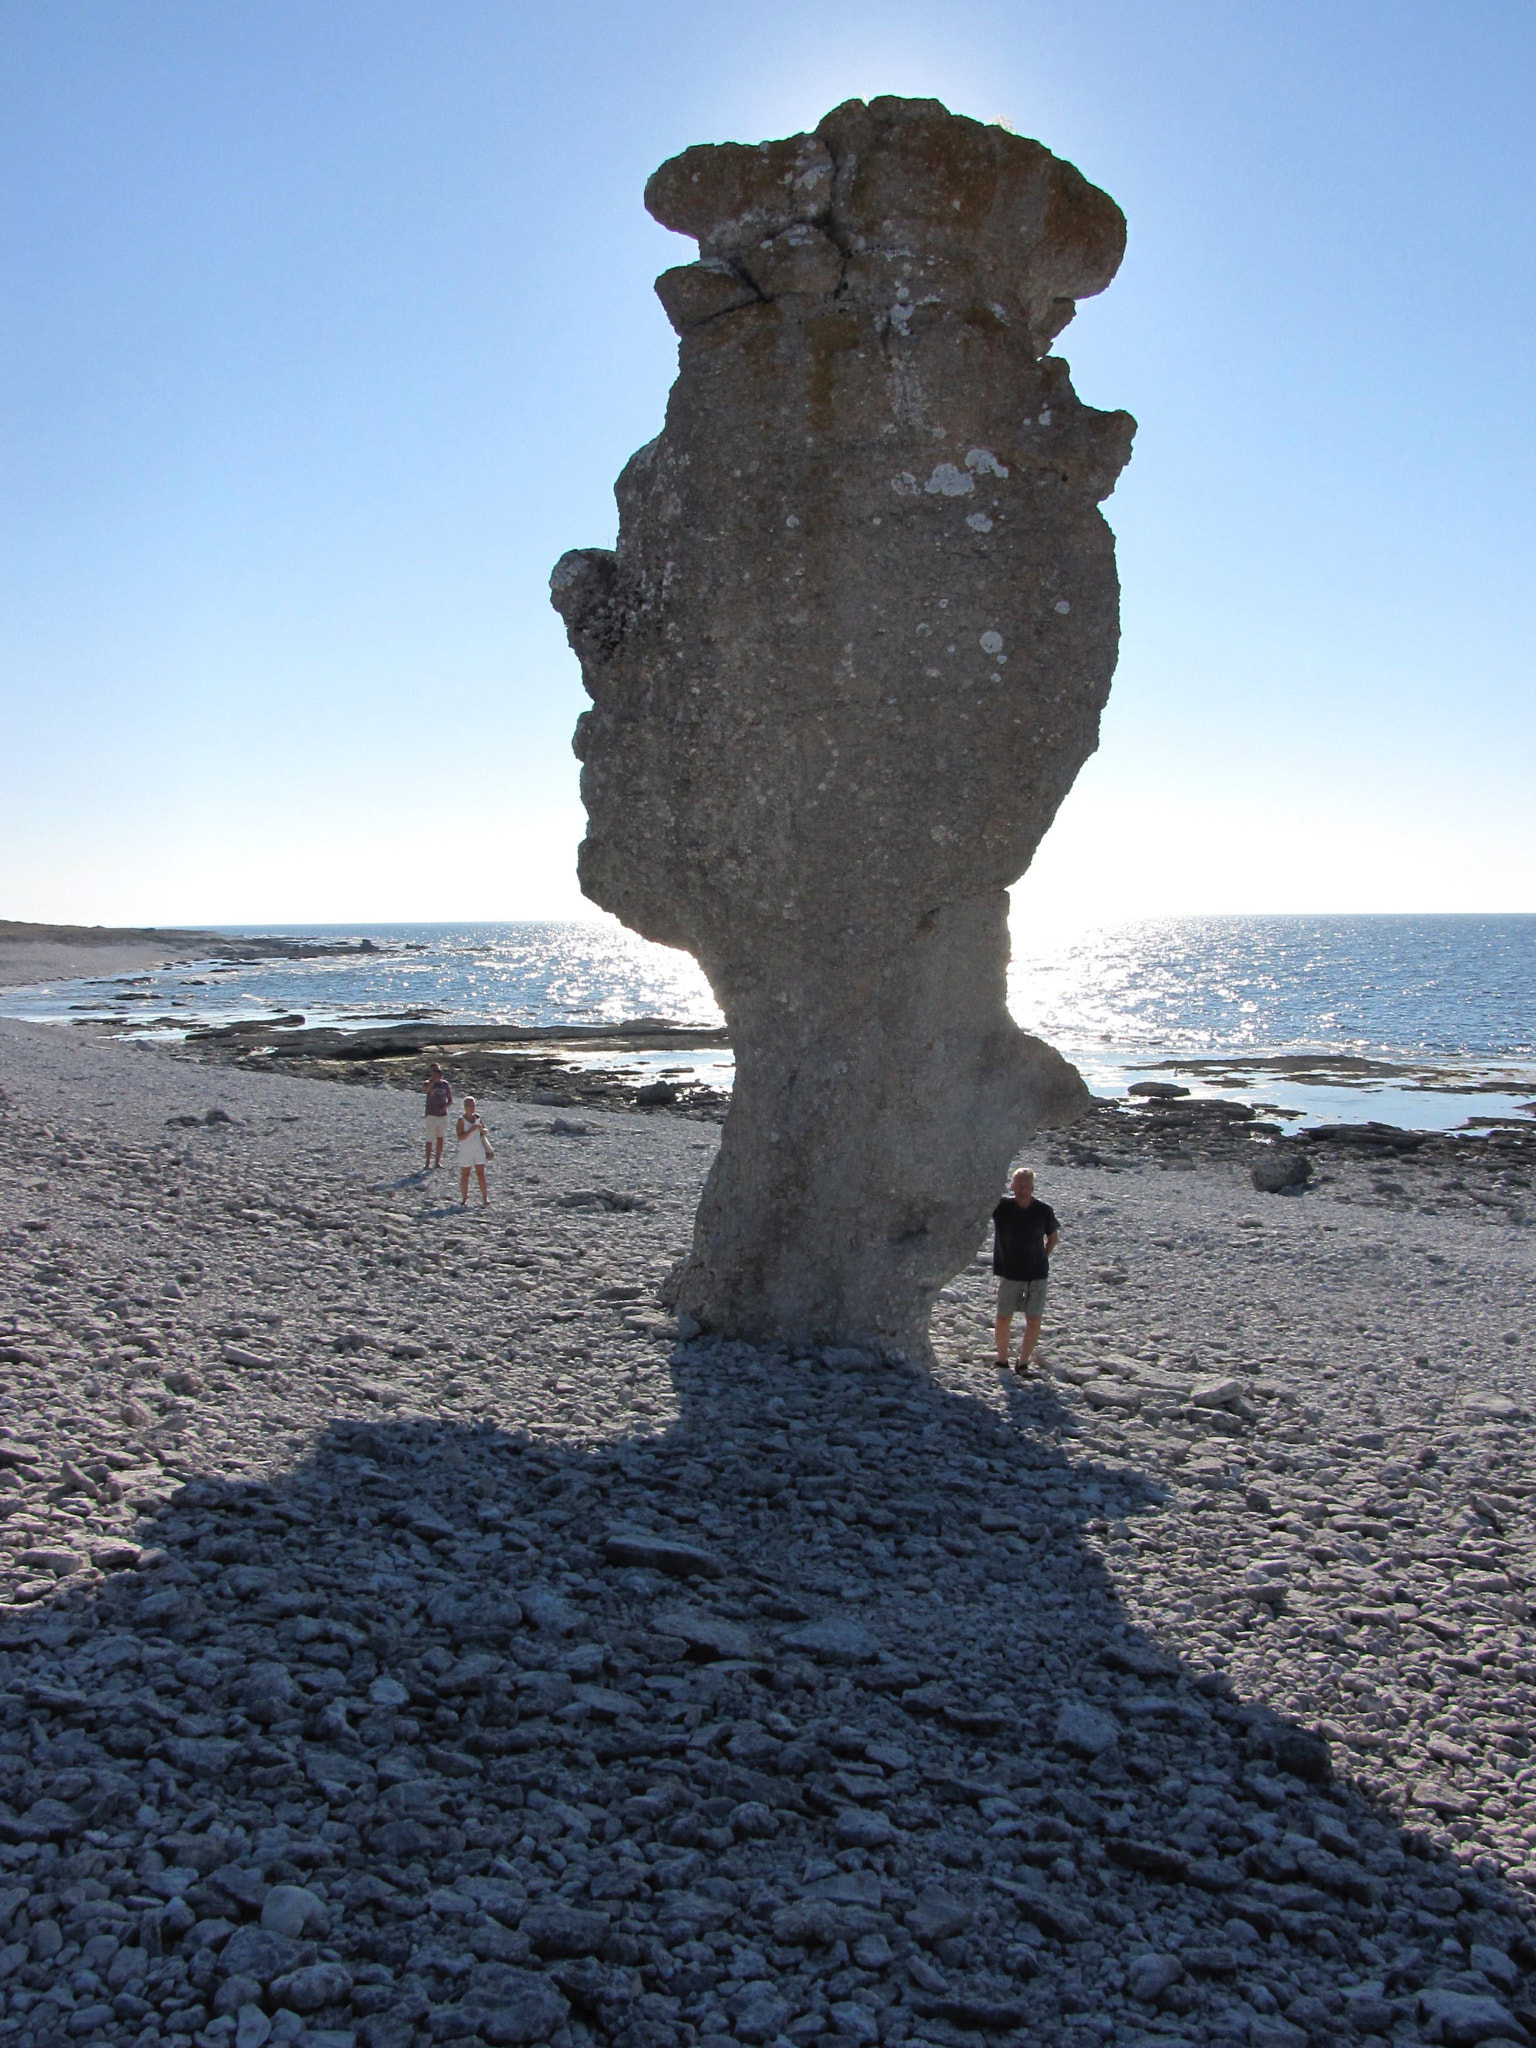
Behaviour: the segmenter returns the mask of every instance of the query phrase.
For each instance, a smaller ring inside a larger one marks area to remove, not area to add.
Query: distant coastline
[[[137,972],[172,959],[191,959],[217,950],[223,942],[213,932],[156,928],[123,928],[35,923],[0,918],[0,987],[25,987],[47,980]]]
[[[0,988],[29,987],[43,982],[138,973],[163,965],[215,960],[238,963],[374,952],[376,948],[368,938],[353,942],[318,941],[271,934],[245,936],[195,928],[115,927],[33,923],[0,918]]]
[[[209,930],[175,928],[82,926],[0,919],[0,943],[50,943],[64,945],[96,946],[123,943],[135,943],[159,946],[179,946],[184,942],[219,943],[219,934]]]

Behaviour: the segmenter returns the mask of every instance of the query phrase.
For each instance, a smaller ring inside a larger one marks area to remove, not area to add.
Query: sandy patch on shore
[[[491,1210],[458,1210],[456,1175],[418,1176],[419,1106],[402,1093],[211,1067],[160,1049],[0,1022],[6,1180],[0,1186],[0,1389],[11,1439],[0,1447],[0,1711],[8,1730],[0,1863],[11,1922],[0,1978],[13,2022],[102,2038],[191,2038],[222,1991],[386,2048],[469,2034],[684,2048],[705,2037],[869,2042],[1248,2042],[1262,2048],[1414,2033],[1422,2017],[1525,2012],[1535,1834],[1532,1233],[1514,1206],[1438,1215],[1340,1178],[1297,1199],[1256,1196],[1233,1164],[1044,1166],[1040,1188],[1064,1222],[1044,1348],[1055,1371],[1026,1384],[988,1365],[992,1284],[979,1265],[944,1292],[932,1371],[683,1340],[655,1301],[717,1142],[710,1126],[661,1115],[484,1105],[497,1143]]]

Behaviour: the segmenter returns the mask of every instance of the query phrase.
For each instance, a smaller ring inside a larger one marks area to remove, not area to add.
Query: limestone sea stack
[[[678,1308],[728,1335],[921,1355],[933,1296],[976,1251],[1011,1157],[1035,1127],[1070,1120],[1087,1098],[1075,1069],[1012,1023],[1006,1008],[1007,900],[1096,739],[1118,651],[1118,586],[1111,533],[1098,509],[1128,458],[1134,421],[1083,407],[1051,345],[1081,298],[1108,285],[1124,252],[1125,222],[1114,202],[1037,142],[951,114],[937,101],[885,98],[839,106],[813,132],[759,145],[696,146],[660,167],[645,190],[654,217],[699,242],[700,261],[665,272],[656,289],[681,339],[664,432],[635,455],[618,481],[618,549],[568,552],[551,585],[593,702],[575,734],[589,824],[579,863],[584,893],[639,933],[697,957],[727,1018],[738,1064],[734,1100],[675,1288]]]

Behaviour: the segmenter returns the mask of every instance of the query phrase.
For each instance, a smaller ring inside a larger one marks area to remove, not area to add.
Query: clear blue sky
[[[1032,918],[1191,910],[1536,909],[1533,485],[1536,307],[1536,11],[1523,1],[1308,0],[963,0],[529,6],[518,0],[5,0],[0,7],[0,685],[8,753],[0,828],[0,915],[112,922],[513,917],[578,912],[572,856],[582,825],[568,735],[584,699],[545,587],[565,547],[612,541],[612,478],[659,426],[676,350],[650,279],[691,249],[650,222],[640,201],[648,171],[690,142],[793,133],[850,95],[921,94],[1038,137],[1120,200],[1131,227],[1122,275],[1060,338],[1082,396],[1140,418],[1135,457],[1107,511],[1119,537],[1125,643],[1101,744],[1015,901]]]

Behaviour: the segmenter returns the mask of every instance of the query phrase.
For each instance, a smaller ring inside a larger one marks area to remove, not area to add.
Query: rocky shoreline
[[[424,1093],[429,1064],[440,1062],[459,1099],[471,1095],[552,1108],[666,1107],[721,1122],[729,1096],[688,1076],[686,1064],[654,1078],[587,1062],[596,1054],[675,1053],[683,1064],[691,1051],[725,1049],[729,1043],[724,1029],[694,1028],[648,1017],[608,1026],[519,1027],[415,1022],[359,1031],[302,1026],[302,1020],[254,1020],[190,1031],[184,1041],[186,1054],[208,1063],[267,1073]]]
[[[1125,1102],[1099,1098],[1067,1131],[1045,1135],[1051,1164],[1122,1170],[1142,1162],[1175,1172],[1220,1164],[1269,1168],[1285,1160],[1298,1193],[1317,1173],[1320,1185],[1332,1185],[1343,1162],[1350,1200],[1503,1209],[1519,1222],[1532,1205],[1532,1176],[1536,1171],[1536,1121],[1489,1118],[1483,1127],[1451,1133],[1408,1131],[1372,1120],[1288,1132],[1288,1125],[1240,1101],[1192,1094],[1175,1083],[1140,1083]],[[676,1052],[681,1063],[691,1051],[728,1048],[725,1030],[680,1026],[661,1019],[636,1019],[610,1027],[521,1028],[417,1022],[358,1032],[259,1019],[191,1031],[184,1053],[223,1067],[422,1092],[430,1059],[442,1063],[461,1099],[465,1093],[553,1108],[666,1108],[718,1123],[730,1097],[678,1072],[659,1084],[621,1068],[587,1065],[594,1053]]]
[[[1050,1139],[1050,1163],[1118,1172],[1147,1165],[1178,1174],[1222,1166],[1247,1171],[1256,1188],[1271,1180],[1274,1192],[1301,1194],[1308,1185],[1330,1190],[1335,1200],[1408,1212],[1451,1215],[1462,1210],[1496,1211],[1521,1224],[1536,1210],[1536,1123],[1491,1120],[1483,1127],[1447,1133],[1415,1131],[1376,1121],[1314,1126],[1292,1133],[1247,1105],[1222,1098],[1159,1099],[1155,1095],[1124,1104],[1097,1100],[1083,1118]]]
[[[0,1029],[8,1174],[1,1200],[0,1445],[0,2040],[410,2048],[460,2040],[635,2048],[932,2043],[935,2047],[1524,2041],[1536,2028],[1536,1792],[1530,1181],[1529,1135],[1281,1137],[1194,1102],[1095,1111],[1037,1149],[1042,1191],[1064,1218],[1041,1376],[995,1373],[984,1255],[938,1302],[932,1368],[727,1347],[673,1322],[658,1302],[718,1140],[703,1112],[512,1101],[483,1088],[497,1146],[491,1210],[460,1211],[451,1175],[415,1175],[418,1106],[397,1093],[7,1022]],[[1280,1145],[1311,1162],[1299,1196],[1256,1194],[1251,1170]]]

